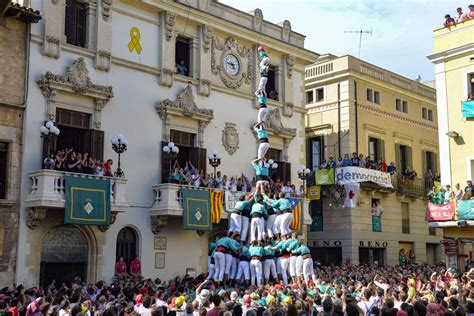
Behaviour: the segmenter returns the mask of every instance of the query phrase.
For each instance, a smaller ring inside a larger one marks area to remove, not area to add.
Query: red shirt
[[[125,262],[120,262],[120,261],[116,263],[115,268],[117,274],[124,274],[126,270],[127,266],[126,266]]]
[[[384,161],[382,161],[379,165],[379,167],[380,171],[387,172],[387,167],[388,169],[387,163]]]
[[[112,169],[111,165],[107,163],[104,163],[104,176],[112,177],[113,175],[111,171]]]
[[[16,306],[11,308],[10,307],[9,312],[11,312],[13,316],[19,316],[18,308]]]
[[[136,274],[140,272],[141,264],[139,260],[133,260],[133,262],[132,260],[130,264],[131,272],[132,274]]]

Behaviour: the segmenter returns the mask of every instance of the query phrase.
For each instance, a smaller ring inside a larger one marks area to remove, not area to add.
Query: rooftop
[[[8,2],[0,4],[0,16],[5,17],[14,18],[27,23],[36,23],[42,18],[40,11],[32,9],[32,8],[25,6],[17,0],[17,1]]]

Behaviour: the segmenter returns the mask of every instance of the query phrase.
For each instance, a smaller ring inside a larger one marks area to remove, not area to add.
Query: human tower
[[[258,48],[260,79],[258,89],[255,93],[259,104],[257,122],[254,127],[259,141],[257,158],[251,161],[256,173],[256,188],[250,195],[241,197],[230,214],[228,235],[210,243],[208,257],[209,274],[208,278],[218,282],[231,283],[244,283],[261,286],[271,280],[275,282],[282,281],[287,287],[289,274],[293,283],[308,283],[310,277],[315,280],[313,264],[309,248],[298,240],[297,234],[293,233],[290,227],[293,217],[291,204],[283,193],[275,194],[271,193],[269,173],[270,166],[265,157],[270,146],[267,129],[266,120],[268,111],[267,104],[266,83],[267,85],[270,59],[264,48],[261,44]],[[250,233],[248,238],[249,225]]]

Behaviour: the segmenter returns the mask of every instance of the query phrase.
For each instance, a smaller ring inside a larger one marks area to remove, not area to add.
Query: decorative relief
[[[292,73],[295,62],[295,57],[294,57],[290,55],[286,55],[285,58],[287,74],[287,78],[290,79],[292,78]]]
[[[229,154],[229,155],[233,155],[237,150],[239,147],[239,135],[236,128],[236,124],[235,123],[225,122],[225,127],[222,132],[222,143],[225,149]]]
[[[253,29],[258,32],[261,32],[263,19],[263,14],[261,9],[258,8],[254,10],[253,23]]]
[[[110,20],[113,3],[113,0],[102,0],[102,17],[105,22],[107,22]]]
[[[111,52],[106,51],[102,50],[98,50],[96,55],[95,62],[95,68],[99,70],[102,70],[107,72],[110,70],[111,64]]]
[[[162,68],[160,73],[159,80],[159,84],[166,87],[170,87],[173,85],[174,71],[174,70],[166,68]]]
[[[212,39],[212,34],[213,28],[207,25],[203,25],[201,29],[202,35],[203,45],[203,49],[205,53],[208,53],[209,51]]]
[[[165,12],[164,15],[165,28],[165,32],[166,40],[169,41],[172,39],[173,35],[173,28],[175,24],[176,19],[176,15],[172,13],[168,12]]]
[[[198,94],[202,96],[209,97],[209,96],[211,92],[211,81],[206,79],[200,79],[199,82],[198,90]]]
[[[230,37],[226,40],[225,44],[220,43],[220,40],[216,37],[212,37],[211,54],[211,72],[215,75],[219,74],[222,81],[226,87],[233,89],[238,89],[243,83],[250,84],[253,78],[253,65],[254,55],[251,49],[238,44],[234,38]],[[241,57],[241,61],[247,61],[247,72],[242,71],[239,75],[230,77],[223,68],[223,58],[229,54]],[[219,61],[217,60],[218,56],[217,57],[218,52],[221,52],[220,59]]]
[[[287,117],[292,117],[294,112],[294,104],[290,102],[285,102],[283,106],[282,112],[283,112],[282,114]]]
[[[53,0],[51,1],[53,5],[57,5],[59,0]]]
[[[290,42],[291,28],[291,23],[287,20],[286,19],[283,23],[282,28],[282,40],[286,42]]]
[[[154,215],[152,215],[151,218],[151,230],[154,235],[156,235],[160,232],[161,228],[167,225],[168,223],[168,218],[164,216]]]
[[[28,209],[27,214],[26,223],[27,227],[33,230],[38,226],[38,224],[44,220],[46,216],[47,210],[47,208],[33,208],[29,210]]]
[[[52,36],[45,36],[45,38],[43,42],[43,55],[53,58],[57,59],[60,57],[61,47],[61,43],[60,39]]]

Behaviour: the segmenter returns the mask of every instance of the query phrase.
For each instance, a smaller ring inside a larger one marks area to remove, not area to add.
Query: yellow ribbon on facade
[[[136,27],[132,27],[130,30],[130,35],[131,39],[128,45],[129,51],[132,52],[133,52],[135,49],[137,53],[140,54],[142,50],[142,48],[140,44],[140,30]]]

